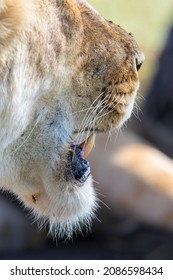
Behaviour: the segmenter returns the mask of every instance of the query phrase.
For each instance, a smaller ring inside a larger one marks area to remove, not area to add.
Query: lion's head
[[[50,221],[50,229],[55,228],[61,233],[70,234],[74,226],[80,226],[81,222],[88,223],[96,208],[96,197],[92,185],[89,163],[86,159],[86,155],[91,148],[93,140],[93,131],[107,131],[121,126],[130,116],[139,85],[138,72],[144,58],[133,36],[125,31],[119,26],[104,19],[84,0],[1,0],[0,5],[0,144],[0,172],[1,186],[16,193],[20,199],[39,216]],[[81,132],[88,131],[89,138],[80,145]]]

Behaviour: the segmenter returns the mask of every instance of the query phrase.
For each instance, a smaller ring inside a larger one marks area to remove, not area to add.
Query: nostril
[[[138,53],[138,55],[136,57],[136,61],[135,59],[136,64],[136,68],[138,72],[139,71],[145,59],[145,57],[143,53],[142,52]]]
[[[137,60],[139,59],[136,59],[136,67],[137,71],[139,71],[143,63],[143,62]]]

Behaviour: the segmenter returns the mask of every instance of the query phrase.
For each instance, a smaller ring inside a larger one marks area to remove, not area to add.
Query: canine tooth
[[[91,133],[88,138],[79,145],[82,149],[84,154],[83,153],[83,158],[86,159],[89,155],[94,145],[96,136],[95,135],[94,133]]]

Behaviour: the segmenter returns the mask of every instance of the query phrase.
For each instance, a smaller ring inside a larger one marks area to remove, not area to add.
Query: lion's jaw
[[[113,25],[102,18],[83,1],[75,1],[71,0],[61,1],[38,0],[38,6],[35,10],[38,20],[28,29],[18,32],[14,44],[10,43],[11,59],[3,59],[4,51],[0,49],[0,59],[4,62],[1,70],[7,72],[7,77],[1,76],[1,89],[0,93],[4,99],[4,106],[1,116],[2,122],[6,128],[5,135],[7,139],[1,152],[1,179],[2,185],[16,193],[26,206],[30,207],[39,217],[48,218],[52,227],[58,228],[60,233],[71,234],[73,226],[79,226],[80,222],[87,223],[94,214],[96,206],[96,197],[92,185],[92,181],[87,163],[79,151],[74,163],[72,155],[80,143],[74,144],[72,138],[75,131],[91,130],[104,131],[120,127],[130,116],[138,87],[138,75],[136,67],[142,62],[143,57],[133,37],[118,26]],[[4,87],[8,98],[4,98]]]

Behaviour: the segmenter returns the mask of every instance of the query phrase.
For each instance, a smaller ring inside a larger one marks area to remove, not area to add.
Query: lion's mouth
[[[69,148],[68,162],[70,162],[71,166],[71,177],[77,181],[81,182],[79,183],[83,183],[86,181],[90,174],[90,165],[88,160],[86,160],[89,155],[91,152],[94,146],[95,140],[95,135],[96,134],[92,133],[80,144],[71,145],[70,150]]]

